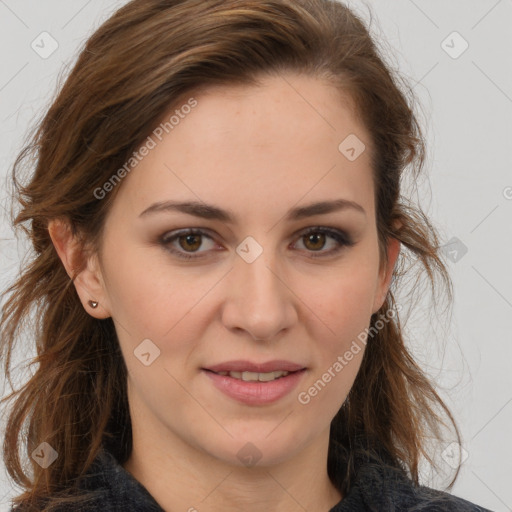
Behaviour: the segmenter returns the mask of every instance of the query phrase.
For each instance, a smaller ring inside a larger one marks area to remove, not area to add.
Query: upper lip
[[[229,372],[231,371],[242,372],[246,371],[260,373],[265,373],[275,371],[286,371],[291,372],[305,369],[306,366],[285,360],[274,360],[263,363],[259,363],[243,360],[234,360],[213,365],[203,368],[215,372]]]

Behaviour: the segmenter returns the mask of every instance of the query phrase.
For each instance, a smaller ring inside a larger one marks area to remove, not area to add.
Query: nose
[[[227,293],[222,316],[224,325],[231,330],[242,330],[247,332],[255,341],[274,340],[284,331],[291,328],[297,320],[296,299],[284,268],[272,254],[270,250],[265,250],[254,260],[247,260],[242,257],[236,256],[233,269],[230,273],[226,285]]]

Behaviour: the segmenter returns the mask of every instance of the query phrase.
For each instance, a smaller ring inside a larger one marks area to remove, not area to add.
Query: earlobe
[[[111,316],[104,286],[96,255],[86,255],[83,245],[72,232],[67,221],[59,219],[49,221],[48,229],[52,242],[61,261],[69,277],[74,280],[73,283],[85,310],[92,316],[99,319],[107,318]]]
[[[377,312],[381,308],[384,303],[389,290],[396,262],[400,252],[401,242],[395,238],[390,238],[388,242],[387,253],[387,263],[380,273],[378,287],[376,291],[374,304],[373,307],[373,314]]]

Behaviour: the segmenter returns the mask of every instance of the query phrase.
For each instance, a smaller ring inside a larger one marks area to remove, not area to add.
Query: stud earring
[[[93,308],[97,308],[98,304],[98,302],[96,301],[89,300],[88,302],[92,309]]]

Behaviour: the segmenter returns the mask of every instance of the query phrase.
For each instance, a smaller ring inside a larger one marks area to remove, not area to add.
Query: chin
[[[256,427],[252,433],[249,428],[243,436],[238,436],[233,432],[234,438],[231,438],[221,445],[217,443],[210,449],[206,448],[206,451],[216,458],[230,465],[241,467],[268,466],[272,466],[283,463],[295,456],[301,450],[302,444],[298,442],[296,436],[291,435],[283,429],[282,435],[285,437],[268,434],[273,429],[258,429]]]

